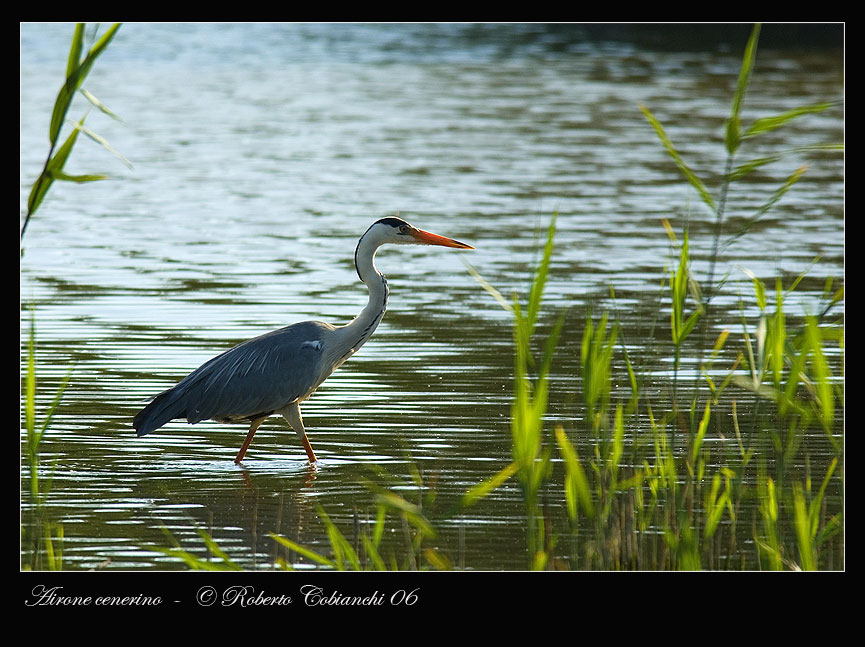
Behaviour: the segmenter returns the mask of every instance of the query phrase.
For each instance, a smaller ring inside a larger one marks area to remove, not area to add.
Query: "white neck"
[[[354,320],[336,330],[339,341],[337,345],[339,356],[336,360],[340,364],[357,351],[371,336],[379,324],[386,310],[389,291],[386,279],[375,267],[374,258],[378,246],[378,242],[372,242],[370,237],[363,236],[358,244],[355,256],[355,262],[358,276],[366,285],[369,291],[369,300],[367,304]]]

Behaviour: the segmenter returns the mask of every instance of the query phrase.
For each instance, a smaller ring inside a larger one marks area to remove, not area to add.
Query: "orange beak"
[[[458,241],[422,230],[418,229],[413,229],[412,234],[416,241],[421,244],[442,246],[454,248],[467,249],[474,249],[474,247]]]

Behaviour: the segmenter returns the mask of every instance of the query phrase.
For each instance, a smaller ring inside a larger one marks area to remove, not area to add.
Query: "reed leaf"
[[[676,269],[670,273],[671,304],[671,321],[672,341],[677,348],[681,346],[703,314],[703,305],[699,287],[693,278],[690,271],[689,242],[688,231],[684,235],[680,253],[679,263]],[[686,298],[689,292],[697,305],[696,310],[686,318],[684,313]]]
[[[82,51],[84,46],[85,28],[85,23],[77,23],[74,30],[70,48],[70,52],[67,61],[67,65],[66,74],[67,78],[73,75],[80,64]]]
[[[430,565],[437,570],[442,571],[449,571],[454,567],[449,559],[439,551],[432,548],[424,549],[424,557]]]
[[[724,492],[720,492],[721,478],[718,472],[713,477],[711,486],[705,506],[708,515],[706,519],[703,534],[704,538],[712,537],[716,531],[728,502],[729,502],[729,492],[726,487]]]
[[[53,148],[56,143],[61,128],[74,96],[89,73],[96,60],[103,52],[114,37],[120,26],[119,22],[112,25],[93,46],[83,60],[79,59],[83,49],[84,27],[83,22],[76,25],[67,66],[67,79],[58,94],[53,111],[49,128],[49,139]]]
[[[611,477],[611,490],[614,491],[618,488],[618,475],[619,465],[624,452],[624,428],[623,411],[621,405],[617,405],[615,415],[614,421],[612,442],[609,454],[607,458],[607,464]]]
[[[784,301],[784,295],[780,279],[776,279],[776,312],[770,320],[769,341],[769,352],[768,365],[771,369],[774,384],[777,389],[780,385],[785,364],[785,356],[787,339],[786,318],[783,305]]]
[[[690,466],[697,464],[697,458],[702,448],[702,444],[710,421],[710,404],[707,402],[705,407],[703,416],[698,426],[697,432],[693,438],[690,457]]]
[[[817,113],[821,112],[835,105],[835,102],[823,102],[817,104],[795,108],[775,116],[762,118],[755,121],[746,131],[743,136],[750,137],[777,129],[793,119],[805,115]]]
[[[801,569],[807,571],[816,571],[816,550],[811,533],[810,517],[802,486],[798,481],[794,481],[792,485],[793,507],[793,521],[799,552]]]
[[[78,137],[79,131],[76,127],[66,139],[64,143],[57,151],[46,163],[45,168],[33,186],[28,199],[28,213],[34,213],[39,207],[51,185],[53,184],[56,174],[61,173],[67,159]]]
[[[728,174],[727,179],[730,182],[744,178],[752,172],[763,166],[777,161],[783,157],[779,154],[775,155],[753,159],[747,162],[738,165]]]
[[[83,125],[84,120],[82,119],[75,127],[92,140],[100,145],[120,160],[128,168],[132,169],[133,167],[130,161],[110,145],[108,141],[98,134]],[[104,175],[103,177],[99,177],[96,179],[104,179]]]
[[[509,464],[491,477],[476,485],[471,487],[462,497],[462,507],[469,507],[483,499],[499,487],[513,475],[519,468],[519,464],[515,461]]]
[[[755,537],[755,542],[759,549],[768,556],[771,569],[777,571],[783,570],[783,562],[778,541],[778,503],[775,486],[773,479],[764,475],[758,478],[758,509],[763,521],[764,539]]]
[[[754,25],[745,49],[736,88],[731,105],[731,114],[726,124],[725,143],[728,154],[732,156],[740,145],[742,138],[740,132],[740,116],[745,94],[748,86],[756,54],[761,27],[759,23]]]
[[[611,390],[612,358],[618,336],[618,326],[614,325],[608,329],[606,312],[601,318],[596,327],[591,319],[591,313],[587,313],[580,350],[581,356],[582,385],[583,397],[592,427],[592,431],[596,433],[607,424],[606,420]]]
[[[49,406],[45,412],[40,425],[36,425],[36,405],[35,400],[37,379],[35,361],[36,333],[35,314],[31,313],[31,323],[28,341],[27,360],[27,372],[25,378],[24,401],[25,419],[27,460],[30,479],[30,493],[34,505],[38,505],[40,489],[39,480],[39,451],[42,440],[50,425],[56,410],[64,394],[74,370],[74,366],[70,368],[62,380]]]
[[[95,107],[101,112],[114,119],[120,122],[124,121],[120,117],[111,110],[101,101],[85,88],[80,88],[79,92]]]
[[[196,528],[197,532],[202,539],[211,554],[220,559],[225,567],[234,570],[242,570],[240,566],[233,562],[229,557],[218,545],[209,534],[200,528]]]
[[[356,571],[360,571],[360,563],[359,558],[351,543],[346,538],[321,507],[317,507],[317,513],[325,528],[334,557],[333,561],[336,569],[340,571],[346,570],[346,562]]]
[[[366,535],[362,535],[361,538],[367,555],[372,562],[375,570],[384,571],[388,570],[379,552],[377,543]]]
[[[820,330],[814,317],[809,315],[806,319],[806,339],[811,351],[811,366],[813,371],[821,422],[826,430],[831,430],[834,420],[834,394],[831,382],[831,373],[825,356],[822,349],[822,338]]]
[[[473,266],[467,261],[460,257],[465,265],[470,275],[480,284],[482,288],[490,294],[504,310],[513,314],[513,307],[509,301],[493,286],[481,276]]]
[[[335,562],[293,541],[272,532],[267,534],[276,542],[292,551],[293,551],[315,563],[333,568],[337,568]]]
[[[667,152],[688,182],[694,187],[705,204],[714,212],[716,209],[716,203],[704,184],[685,162],[667,135],[662,125],[646,106],[640,104],[639,108],[652,126]]]
[[[220,563],[201,558],[183,549],[179,543],[167,527],[161,524],[160,528],[173,547],[172,548],[156,547],[152,549],[164,554],[181,560],[189,567],[195,570],[214,571],[239,571],[243,569],[229,558],[219,547],[209,534],[199,528],[195,528],[197,534],[201,537],[211,554],[219,557]]]
[[[556,426],[555,434],[561,455],[565,465],[565,497],[569,517],[572,521],[576,521],[579,507],[590,518],[594,516],[594,507],[590,487],[587,476],[580,463],[576,450],[567,437],[562,426]]]
[[[534,279],[531,286],[528,303],[527,312],[527,325],[530,331],[534,329],[540,310],[542,297],[548,276],[552,254],[556,227],[557,213],[554,213],[547,229],[547,237],[543,253],[542,259],[535,273]]]
[[[107,144],[105,140],[83,126],[84,116],[78,123],[62,145],[57,149],[60,132],[75,95],[98,57],[110,43],[120,26],[119,22],[109,28],[93,46],[82,60],[84,34],[85,28],[83,23],[76,23],[67,64],[66,78],[55,101],[49,126],[49,151],[43,169],[34,183],[28,198],[26,215],[20,232],[23,238],[31,218],[42,203],[49,189],[55,180],[61,180],[77,182],[87,182],[105,179],[104,175],[89,174],[83,175],[70,175],[62,171],[80,131],[85,131],[89,136],[102,144],[128,166],[131,166],[125,158]],[[86,98],[101,110],[115,117],[109,110],[90,93],[85,93]]]
[[[401,513],[411,524],[415,528],[425,536],[433,538],[437,536],[436,529],[426,520],[418,506],[409,502],[394,492],[381,492],[377,498],[377,502]]]
[[[386,507],[382,504],[377,505],[376,521],[374,527],[372,539],[373,545],[377,548],[379,547],[384,531],[386,515]]]
[[[831,461],[817,494],[811,503],[809,509],[809,514],[810,532],[812,537],[816,537],[818,531],[820,510],[824,496],[838,463],[838,458],[834,457]]]
[[[747,233],[752,226],[756,222],[776,204],[798,181],[808,168],[804,164],[793,172],[778,189],[776,189],[772,196],[739,226],[738,230],[728,239],[725,245],[730,245],[733,241]]]

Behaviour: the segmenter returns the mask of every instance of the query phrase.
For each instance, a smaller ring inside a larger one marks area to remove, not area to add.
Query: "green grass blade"
[[[729,155],[733,155],[741,142],[740,127],[740,116],[742,105],[750,78],[756,54],[758,40],[761,27],[759,23],[754,25],[745,49],[738,79],[736,91],[733,98],[730,117],[727,122],[725,138],[725,145]]]
[[[696,464],[697,458],[702,447],[703,440],[709,424],[710,418],[710,405],[707,401],[703,416],[699,424],[698,429],[693,441],[691,456],[691,465]]]
[[[691,185],[695,188],[703,201],[713,212],[716,211],[716,205],[714,200],[703,183],[684,161],[674,146],[660,123],[646,106],[641,105],[640,109],[652,126],[671,158],[673,159],[680,171]]]
[[[112,111],[101,101],[88,90],[82,87],[79,92],[93,105],[104,114],[120,122],[124,121],[119,116]]]
[[[538,267],[531,287],[527,311],[528,323],[530,332],[536,323],[540,309],[543,293],[549,273],[549,269],[554,245],[555,230],[557,213],[554,213],[547,230],[547,237],[541,262]]]
[[[84,174],[82,175],[69,175],[63,172],[53,174],[55,180],[72,182],[77,183],[84,183],[96,181],[100,181],[109,179],[107,175]]]
[[[85,27],[85,23],[77,23],[74,31],[70,49],[70,53],[67,62],[67,69],[66,74],[67,78],[71,76],[79,68],[81,59],[81,54],[84,45]]]
[[[835,102],[825,102],[807,106],[799,107],[771,117],[762,118],[755,121],[744,133],[744,137],[751,137],[761,133],[772,131],[782,126],[791,120],[804,115],[819,113],[835,105]]]
[[[774,383],[776,388],[780,386],[785,362],[785,350],[787,338],[786,319],[783,307],[784,295],[782,288],[781,279],[776,279],[776,311],[771,320],[771,351],[770,364]]]
[[[810,531],[810,521],[802,485],[797,480],[792,483],[793,499],[793,515],[794,527],[799,551],[801,568],[806,571],[816,571],[816,551]]]
[[[222,550],[209,534],[202,529],[196,528],[197,532],[204,542],[210,552],[216,557],[222,561],[224,568],[232,570],[242,570],[242,568],[231,560],[227,554]]]
[[[82,45],[81,40],[83,36],[83,24],[79,23],[76,27],[67,68],[67,79],[58,94],[52,114],[49,130],[49,138],[52,148],[56,142],[75,93],[80,87],[99,55],[103,52],[113,38],[120,26],[119,22],[109,28],[90,50],[84,59],[79,65],[77,60],[80,56]]]
[[[299,554],[316,563],[333,568],[337,565],[331,560],[299,544],[276,534],[270,531],[269,535],[273,540],[285,547]]]
[[[52,157],[46,167],[46,168],[51,175],[62,172],[66,162],[74,146],[81,131],[78,126],[84,122],[85,116],[78,123],[62,145]]]
[[[154,547],[153,549],[168,556],[180,559],[191,568],[197,570],[215,571],[242,570],[239,566],[232,562],[207,533],[197,528],[195,529],[204,541],[211,553],[219,557],[223,563],[218,563],[205,559],[200,558],[183,549],[180,544],[167,527],[161,524],[160,529],[174,548]]]
[[[811,362],[818,400],[821,422],[826,430],[830,430],[833,424],[835,411],[834,394],[831,382],[831,373],[825,356],[822,349],[822,338],[820,330],[814,317],[809,316],[806,321],[806,333],[812,356]]]
[[[60,148],[48,161],[42,173],[34,184],[28,199],[28,214],[35,213],[47,193],[55,178],[59,174],[63,174],[62,170],[65,163],[74,146],[78,136],[79,130],[75,128]]]
[[[28,200],[28,215],[35,213],[43,200],[54,180],[51,174],[44,170],[43,173],[38,177],[31,190]]]
[[[809,514],[810,532],[812,537],[817,537],[819,522],[819,517],[821,510],[821,506],[824,495],[838,462],[838,458],[836,456],[831,462],[820,488],[810,505],[808,510]]]
[[[425,536],[436,538],[437,534],[433,526],[425,519],[418,506],[409,502],[399,495],[393,492],[383,492],[378,494],[377,502],[397,511],[401,513],[411,524],[415,528]]]
[[[558,426],[555,431],[556,439],[566,468],[565,485],[566,501],[569,517],[576,521],[578,508],[582,508],[583,512],[589,517],[594,517],[594,507],[589,482],[579,460],[576,450],[567,437],[562,427]]]
[[[376,520],[373,532],[372,541],[377,550],[380,543],[384,532],[386,515],[386,507],[380,503],[377,507]]]
[[[726,491],[719,496],[720,486],[720,474],[716,473],[713,477],[712,483],[708,497],[706,508],[708,515],[705,523],[703,535],[705,539],[713,536],[720,522],[724,510],[729,499],[729,495]]]
[[[755,170],[765,165],[778,161],[781,157],[780,154],[754,159],[737,166],[732,170],[728,176],[728,181],[734,181],[745,177]]]
[[[377,545],[366,535],[362,535],[361,539],[363,543],[367,555],[373,563],[374,570],[383,571],[388,570],[386,565],[379,553]]]
[[[611,490],[615,491],[617,487],[618,474],[619,464],[624,452],[624,432],[623,409],[619,403],[616,408],[613,433],[613,440],[610,453],[607,459],[607,465],[611,475]]]
[[[38,437],[40,441],[48,427],[59,404],[64,394],[66,388],[74,370],[74,365],[67,373],[62,380],[52,401],[45,413]]]
[[[472,487],[462,496],[462,503],[463,507],[468,507],[473,505],[487,496],[499,487],[513,475],[519,469],[519,464],[514,461],[488,479]]]
[[[440,552],[431,548],[429,548],[424,551],[424,558],[438,571],[449,571],[453,569],[453,565],[447,557]]]
[[[25,421],[28,437],[32,437],[36,433],[35,420],[35,387],[36,383],[35,366],[35,315],[31,315],[31,324],[28,342],[27,371],[25,385]]]
[[[785,195],[800,178],[808,168],[804,165],[796,169],[773,194],[768,201],[759,207],[739,228],[730,238],[726,244],[728,245],[738,238],[747,233],[749,229]]]
[[[483,278],[471,264],[466,261],[461,257],[470,275],[475,278],[482,287],[485,290],[497,301],[502,308],[508,312],[513,312],[513,306],[499,291]]]
[[[109,144],[103,137],[83,125],[83,118],[76,126],[78,129],[91,139],[102,146],[121,161],[126,167],[131,169],[132,165],[127,158],[126,158]]]
[[[49,127],[49,139],[52,150],[56,144],[65,117],[71,105],[74,94],[80,84],[81,78],[81,69],[80,58],[83,47],[84,29],[84,23],[77,23],[74,31],[67,64],[66,79],[55,100]]]
[[[345,560],[356,571],[360,570],[360,564],[358,556],[353,547],[336,525],[323,510],[319,507],[317,513],[325,527],[331,547],[334,553],[334,561],[336,569],[341,571],[346,569]]]

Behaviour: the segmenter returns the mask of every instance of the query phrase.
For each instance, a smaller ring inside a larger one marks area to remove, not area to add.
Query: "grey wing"
[[[324,380],[323,339],[334,327],[322,322],[302,322],[244,342],[208,361],[172,388],[159,395],[134,418],[133,425],[139,436],[147,434],[173,419],[185,417],[190,424],[209,419],[225,421],[264,416],[307,396]]]
[[[188,377],[190,381],[186,416],[190,424],[207,419],[228,420],[268,414],[308,395],[321,382],[322,333],[330,327],[316,322],[303,322],[244,342],[210,361]]]

